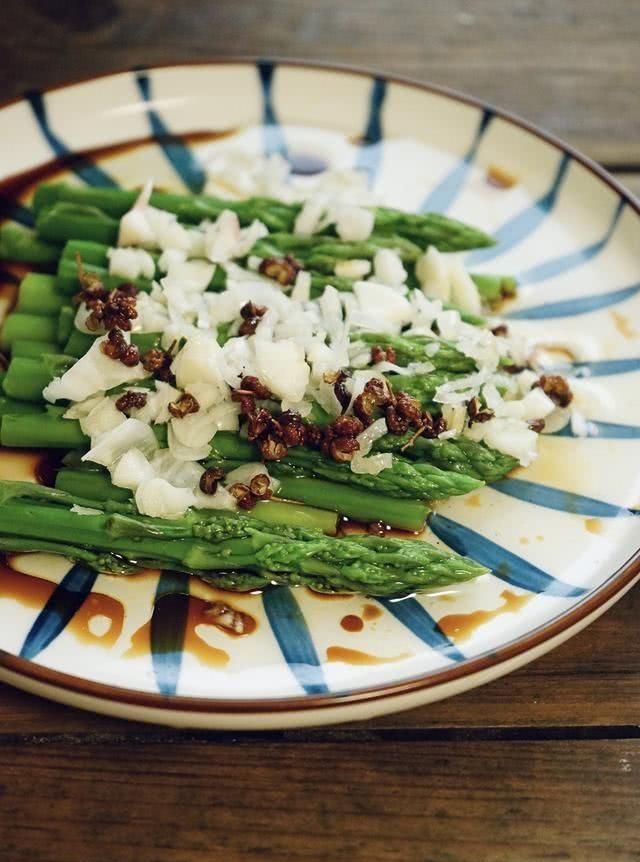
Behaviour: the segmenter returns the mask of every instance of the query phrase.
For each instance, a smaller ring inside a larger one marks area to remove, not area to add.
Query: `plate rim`
[[[640,546],[636,551],[597,588],[574,606],[527,633],[495,649],[444,668],[399,681],[369,686],[354,691],[272,698],[211,698],[180,695],[165,695],[98,682],[51,668],[0,649],[0,667],[36,683],[49,685],[59,690],[141,708],[203,714],[269,714],[294,713],[370,703],[414,693],[473,677],[520,656],[527,662],[525,655],[567,631],[625,592],[640,574]],[[372,68],[278,57],[269,58],[247,55],[182,61],[123,68],[64,81],[42,90],[44,94],[142,70],[149,71],[228,65],[243,66],[266,62],[275,66],[350,74],[397,84],[437,95],[482,110],[490,110],[494,115],[548,143],[580,164],[608,186],[640,216],[640,199],[595,161],[560,138],[515,113],[450,87],[396,74],[387,74]],[[0,110],[25,101],[24,95],[0,102]],[[16,174],[2,179],[9,180],[20,175]]]

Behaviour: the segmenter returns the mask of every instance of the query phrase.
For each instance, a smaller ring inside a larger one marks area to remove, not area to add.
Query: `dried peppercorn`
[[[375,345],[371,349],[371,362],[375,364],[385,361],[392,363],[396,363],[396,352],[394,348],[390,346]]]
[[[328,372],[323,375],[323,381],[333,386],[334,393],[342,409],[343,414],[348,407],[351,401],[351,395],[347,390],[345,385],[349,375],[343,370],[333,372]]]
[[[325,433],[333,437],[356,437],[364,430],[364,426],[361,420],[354,416],[343,416],[338,417],[327,427]]]
[[[128,344],[123,334],[119,329],[116,328],[109,331],[107,337],[100,345],[100,349],[102,353],[112,359],[119,361],[127,367],[132,367],[138,364],[140,358],[138,348],[134,345]]]
[[[559,407],[564,408],[570,404],[573,398],[573,394],[566,380],[562,377],[558,375],[542,375],[532,388],[540,387],[547,396]]]
[[[197,400],[192,394],[185,392],[176,401],[168,403],[168,412],[175,418],[183,418],[188,415],[198,412],[200,408],[199,402]]]
[[[490,330],[494,336],[505,337],[508,335],[508,328],[506,324],[499,324]]]
[[[273,398],[273,396],[269,389],[255,376],[246,376],[242,378],[239,390],[242,394],[251,394],[261,400],[265,400]]]
[[[297,446],[302,445],[306,442],[306,431],[301,416],[293,411],[285,411],[277,418],[277,426],[281,437],[286,446],[290,448]]]
[[[423,413],[421,424],[423,429],[421,435],[422,436],[427,439],[435,439],[442,433],[447,430],[446,422],[442,416],[439,416],[434,418],[430,412]]]
[[[256,505],[257,499],[251,492],[250,487],[243,483],[235,483],[228,487],[229,493],[235,498],[239,507],[245,510],[250,510]]]
[[[170,351],[165,351],[160,348],[152,348],[143,355],[141,360],[144,369],[156,379],[170,384],[175,386],[175,377],[171,371],[171,365],[173,361],[173,357]]]
[[[285,286],[291,285],[295,282],[298,272],[302,269],[302,265],[289,255],[279,258],[271,257],[263,259],[258,268],[259,273],[277,281],[280,285]]]
[[[266,500],[271,498],[273,494],[270,485],[270,479],[267,474],[261,473],[253,477],[250,482],[249,487],[252,494],[260,500]]]
[[[127,391],[117,399],[115,403],[116,409],[123,413],[128,413],[130,410],[143,408],[147,402],[147,393],[141,392]]]
[[[482,409],[482,405],[480,400],[477,396],[467,401],[467,413],[469,417],[469,424],[478,423],[483,423],[493,418],[495,414],[493,410],[489,409]]]
[[[246,336],[254,334],[259,323],[266,311],[265,307],[255,305],[253,302],[249,301],[240,309],[240,315],[243,319],[239,329],[240,336]]]
[[[271,433],[257,442],[262,456],[264,460],[280,460],[287,455],[288,450],[284,442]]]
[[[351,461],[355,453],[360,447],[358,442],[355,438],[347,437],[338,437],[328,441],[328,452],[333,459],[339,462],[343,463]]]
[[[385,410],[385,418],[389,432],[395,435],[402,435],[409,429],[409,420],[399,414],[394,405],[388,405]]]
[[[224,471],[218,468],[208,468],[202,474],[199,481],[199,487],[202,492],[208,495],[212,495],[216,493],[219,481],[224,478]]]
[[[362,421],[365,426],[370,425],[374,419],[376,410],[385,406],[391,401],[390,393],[387,384],[378,378],[372,378],[365,385],[362,393],[354,399],[353,410],[354,414]]]
[[[420,402],[414,397],[404,392],[398,392],[395,396],[394,406],[398,415],[407,420],[411,425],[418,426],[421,424],[422,412]]]

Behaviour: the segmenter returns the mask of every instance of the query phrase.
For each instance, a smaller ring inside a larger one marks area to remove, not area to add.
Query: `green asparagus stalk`
[[[55,276],[38,273],[28,273],[20,283],[16,308],[16,312],[47,317],[59,315],[61,308],[65,303],[65,299],[57,289]]]
[[[46,242],[38,238],[34,231],[12,222],[5,222],[0,228],[0,259],[29,263],[43,266],[56,264],[60,253],[59,245]]]
[[[395,336],[383,333],[374,333],[362,332],[357,335],[358,340],[370,346],[378,345],[395,348],[396,356],[396,365],[405,366],[412,362],[423,362],[428,361],[434,364],[436,370],[457,374],[466,374],[477,370],[474,360],[466,356],[459,351],[449,342],[425,336]],[[432,354],[428,349],[434,345],[438,345],[437,351]]]
[[[57,318],[16,312],[9,315],[3,325],[0,334],[0,345],[4,348],[11,348],[14,341],[25,339],[51,343],[57,340]]]
[[[446,440],[432,440],[419,437],[414,440],[409,432],[403,436],[386,435],[374,444],[374,451],[400,453],[404,456],[422,462],[433,464],[444,470],[466,475],[490,483],[502,478],[520,464],[515,458],[485,445],[464,437],[459,437]]]
[[[318,451],[301,447],[291,448],[283,460],[269,463],[269,470],[279,478],[285,476],[307,478],[314,476],[352,487],[361,487],[375,493],[395,498],[406,498],[427,501],[467,493],[481,486],[482,482],[472,477],[442,470],[434,465],[424,464],[420,469],[404,458],[394,457],[392,466],[375,475],[354,473],[348,464],[342,464],[327,458]],[[209,462],[218,465],[220,461],[231,460],[241,462],[259,460],[258,450],[249,443],[230,432],[218,432],[212,441]]]
[[[449,380],[454,379],[456,375],[441,371],[435,371],[427,374],[411,375],[385,374],[386,379],[394,392],[404,392],[418,399],[425,410],[438,415],[441,411],[441,405],[433,402],[434,395],[438,387]]]
[[[60,202],[47,209],[40,210],[36,218],[36,230],[39,238],[51,243],[63,243],[68,239],[78,239],[95,241],[109,245],[116,245],[119,227],[119,220],[110,217],[97,208],[90,206]]]
[[[205,195],[181,195],[155,191],[150,198],[152,205],[175,213],[182,222],[199,223],[205,218],[214,219],[226,208],[236,212],[242,224],[250,224],[255,218],[263,221],[272,232],[292,233],[296,217],[300,210],[300,204],[287,205],[273,199],[256,197],[241,201],[228,201]],[[388,208],[377,207],[375,211],[374,235],[387,236],[397,235],[424,248],[431,244],[444,251],[455,251],[493,245],[494,239],[477,229],[442,215],[433,213],[411,214]],[[38,216],[37,226],[40,233],[40,215],[60,204],[84,207],[98,211],[115,221],[131,208],[137,197],[136,191],[84,187],[80,188],[59,184],[41,184],[34,198],[34,207]],[[112,239],[105,239],[93,234],[69,233],[63,239],[87,239],[113,243]]]
[[[64,305],[60,310],[58,317],[57,332],[57,341],[59,346],[62,347],[70,337],[75,328],[75,324],[76,308],[70,305]]]
[[[18,358],[26,358],[39,360],[43,354],[55,354],[58,349],[58,344],[54,342],[42,342],[29,339],[18,339],[13,342],[11,350],[12,359]]]
[[[0,531],[3,547],[47,549],[56,552],[64,545],[69,556],[91,561],[99,570],[123,572],[123,559],[134,568],[150,564],[164,568],[177,569],[199,575],[206,573],[215,581],[214,572],[250,571],[277,583],[309,586],[324,592],[354,592],[382,596],[394,596],[470,579],[486,572],[485,568],[470,560],[447,553],[423,542],[362,536],[337,539],[325,536],[320,531],[258,522],[248,516],[210,511],[193,511],[176,521],[118,514],[83,515],[71,512],[69,507],[77,502],[73,496],[53,489],[44,489],[50,493],[34,498],[41,487],[25,483],[1,482]]]
[[[20,401],[4,396],[0,396],[0,417],[4,417],[8,414],[36,414],[43,415],[43,409],[42,405],[30,402]]]
[[[53,378],[62,374],[73,364],[75,358],[62,355],[50,354],[43,354],[40,359],[24,358],[19,356],[13,357],[9,365],[3,384],[4,392],[11,397],[21,401],[41,402],[43,390]]]
[[[4,446],[20,448],[44,448],[71,449],[89,445],[89,439],[81,430],[78,420],[66,420],[47,413],[32,415],[23,413],[3,415],[0,430],[0,443]]]
[[[132,504],[132,496],[128,490],[113,485],[106,473],[100,470],[62,468],[56,475],[55,487],[77,497],[92,501],[95,507],[100,508],[106,501]],[[277,506],[268,501],[261,501],[248,514],[268,523],[318,529],[329,535],[335,535],[337,527],[337,515],[324,508],[317,508],[310,506],[301,506],[283,501],[277,501]],[[131,511],[136,513],[132,505]]]

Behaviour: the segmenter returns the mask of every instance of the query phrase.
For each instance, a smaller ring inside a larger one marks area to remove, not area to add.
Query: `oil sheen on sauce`
[[[155,603],[153,617],[133,634],[130,648],[124,655],[130,658],[149,654],[151,648],[152,628],[155,620],[179,620],[184,618],[184,634],[180,642],[173,645],[177,650],[181,648],[195,657],[203,664],[210,667],[224,667],[230,659],[228,651],[210,645],[197,630],[200,625],[213,626],[233,638],[251,634],[257,627],[255,619],[247,613],[238,610],[225,602],[215,601],[211,602],[194,596],[177,594],[164,596]],[[163,651],[164,640],[155,643]]]
[[[326,651],[327,659],[328,662],[340,662],[351,665],[367,666],[397,662],[407,658],[411,657],[411,653],[405,653],[394,656],[384,657],[370,654],[362,651],[340,646],[329,646]]]
[[[66,630],[81,642],[88,645],[97,645],[109,648],[113,646],[122,633],[125,613],[123,605],[119,600],[101,593],[92,593],[68,623]],[[15,600],[25,607],[38,610],[45,606],[56,587],[56,583],[37,577],[18,572],[3,563],[0,567],[0,598]]]
[[[461,641],[470,638],[479,626],[505,613],[514,613],[528,603],[532,597],[530,594],[519,595],[505,589],[501,594],[504,603],[492,610],[477,610],[467,613],[452,614],[442,617],[438,622],[439,627],[452,641]]]

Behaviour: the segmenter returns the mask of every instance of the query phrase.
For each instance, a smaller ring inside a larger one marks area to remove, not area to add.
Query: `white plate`
[[[303,590],[273,589],[261,595],[230,596],[182,576],[98,577],[59,558],[36,555],[13,557],[0,577],[0,678],[26,689],[75,705],[132,718],[186,726],[242,729],[318,724],[369,717],[449,696],[501,675],[555,646],[588,623],[627,590],[638,576],[640,405],[637,395],[640,378],[640,222],[637,203],[600,169],[559,142],[515,118],[461,96],[429,87],[355,72],[298,65],[226,62],[125,73],[64,87],[0,109],[0,165],[5,182],[2,215],[25,221],[33,183],[54,176],[82,183],[135,186],[151,175],[159,187],[199,189],[203,159],[217,150],[241,147],[252,153],[281,151],[301,171],[328,165],[367,169],[372,184],[392,206],[448,212],[496,234],[498,246],[467,255],[475,270],[511,272],[522,282],[518,300],[506,311],[513,324],[565,343],[576,358],[573,372],[591,379],[583,401],[590,436],[550,435],[541,440],[539,461],[510,480],[437,506],[426,535],[484,562],[495,572],[464,586],[398,602],[376,602],[357,597],[323,599]],[[198,619],[204,601],[219,598],[249,615],[257,623],[254,633],[236,638]],[[487,182],[487,171],[495,165],[516,177],[514,187],[500,188]],[[0,470],[33,468],[34,459],[1,456]]]

